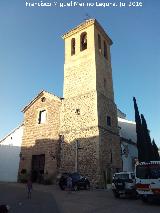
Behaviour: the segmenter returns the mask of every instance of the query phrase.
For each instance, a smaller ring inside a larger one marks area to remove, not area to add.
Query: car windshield
[[[137,178],[146,179],[156,179],[160,178],[160,164],[151,164],[149,165],[138,165],[136,168],[136,176]]]
[[[72,173],[71,175],[72,179],[77,180],[81,179],[81,176],[77,173]]]
[[[114,175],[114,179],[120,179],[124,180],[129,179],[129,174],[123,173],[121,174],[116,174]]]
[[[131,178],[134,179],[135,179],[135,174],[133,173],[131,173]]]

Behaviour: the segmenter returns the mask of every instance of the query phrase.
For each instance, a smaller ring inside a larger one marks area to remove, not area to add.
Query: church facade
[[[40,176],[48,178],[52,178],[60,172],[78,172],[88,177],[93,185],[104,185],[111,175],[115,172],[121,170],[122,165],[121,158],[121,151],[117,115],[117,108],[114,99],[110,50],[110,46],[112,45],[112,41],[98,22],[94,19],[89,19],[84,22],[63,35],[65,46],[64,79],[63,99],[47,92],[43,91],[23,109],[24,115],[24,131],[21,152],[21,158],[19,168],[19,174],[24,170],[31,174],[34,181],[37,181]]]

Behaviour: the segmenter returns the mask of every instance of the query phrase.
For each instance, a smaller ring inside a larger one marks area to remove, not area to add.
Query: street
[[[36,190],[33,190],[32,197],[31,201],[30,199],[29,201],[27,197],[27,192],[24,184],[22,187],[17,187],[16,185],[8,184],[2,184],[1,182],[0,187],[0,204],[8,204],[10,207],[10,212],[13,213],[45,213],[43,212],[52,213],[57,213],[59,212],[55,201],[51,193],[49,192],[40,192]]]
[[[9,212],[13,213],[56,213],[60,212],[61,213],[112,213],[116,212],[121,213],[159,213],[160,209],[160,204],[148,204],[144,203],[140,200],[131,199],[123,198],[118,199],[114,198],[111,190],[92,190],[88,191],[84,190],[69,193],[66,191],[61,191],[58,186],[54,185],[47,186],[43,185],[39,185],[37,184],[33,185],[34,189],[32,195],[32,199],[28,201],[25,186],[26,185],[20,184],[0,183],[0,204],[4,203],[9,204],[11,208]]]

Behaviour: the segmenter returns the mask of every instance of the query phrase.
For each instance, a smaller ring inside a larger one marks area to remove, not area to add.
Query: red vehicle
[[[160,199],[160,161],[152,161],[148,162],[142,162],[136,165],[135,171],[136,181],[136,190],[140,197],[144,202],[151,201],[153,201],[156,197],[156,199]]]

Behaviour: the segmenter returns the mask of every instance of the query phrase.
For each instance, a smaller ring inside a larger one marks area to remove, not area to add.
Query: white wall
[[[22,140],[23,132],[23,125],[21,125],[21,126],[14,130],[3,139],[0,142],[0,181],[15,182],[17,181],[17,178],[19,166],[20,157],[19,156],[21,149]]]
[[[120,128],[120,137],[127,138],[125,139],[131,140],[136,143],[137,138],[136,131],[136,123],[132,121],[126,120],[128,119],[123,119],[118,117],[118,125]]]
[[[128,172],[134,171],[134,163],[135,157],[136,159],[138,155],[138,151],[136,146],[123,141],[121,141],[121,146],[122,152],[123,154],[123,150],[126,148],[128,151],[128,153],[122,155],[123,169],[123,171],[130,171]]]
[[[120,118],[118,116],[118,125],[120,128],[121,146],[122,154],[123,170],[124,171],[134,171],[134,168],[133,163],[134,159],[138,157],[138,152],[136,144],[137,137],[136,132],[136,123],[132,121],[126,120],[128,119]],[[125,154],[122,152],[126,151],[126,154]]]

